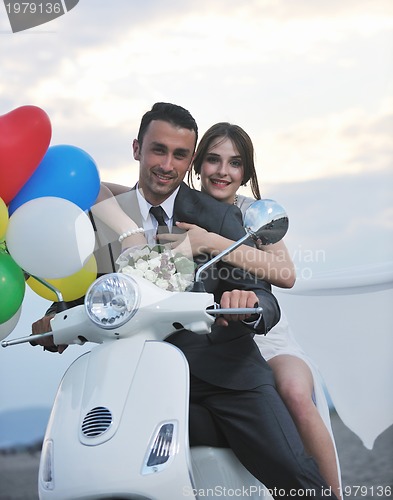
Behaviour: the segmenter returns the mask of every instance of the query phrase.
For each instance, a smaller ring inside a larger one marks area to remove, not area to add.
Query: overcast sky
[[[217,121],[231,121],[246,129],[254,141],[260,182],[264,196],[277,199],[288,211],[291,223],[287,241],[301,276],[305,267],[315,274],[341,269],[362,268],[392,262],[393,207],[391,202],[393,142],[393,3],[389,0],[251,0],[244,2],[233,0],[109,0],[80,0],[79,4],[67,14],[51,22],[20,33],[12,34],[3,2],[0,6],[0,115],[26,104],[39,105],[50,116],[53,132],[51,145],[68,144],[82,148],[95,159],[102,179],[132,185],[137,180],[138,166],[132,158],[131,143],[136,134],[141,116],[156,101],[174,102],[189,109],[198,122],[201,133]],[[36,404],[50,405],[54,389],[67,362],[23,345],[0,351],[2,385],[1,408],[10,408]],[[29,325],[44,312],[46,303],[27,292],[20,324],[11,337],[28,334]]]

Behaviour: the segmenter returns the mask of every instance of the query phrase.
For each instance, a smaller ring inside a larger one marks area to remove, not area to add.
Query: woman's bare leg
[[[342,498],[341,493],[334,445],[330,434],[317,409],[312,398],[313,390],[313,379],[311,371],[305,362],[299,358],[289,355],[278,355],[268,361],[274,373],[277,389],[292,416],[300,434],[306,450],[316,461],[322,475],[338,498]]]

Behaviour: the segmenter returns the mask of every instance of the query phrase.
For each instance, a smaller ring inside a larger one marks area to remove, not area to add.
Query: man
[[[187,358],[191,372],[190,401],[191,405],[190,444],[229,445],[247,469],[270,489],[279,489],[289,496],[305,496],[316,498],[329,497],[329,489],[320,475],[314,460],[306,455],[293,421],[275,389],[272,373],[253,340],[254,334],[265,334],[278,322],[280,315],[279,307],[267,283],[250,279],[240,270],[221,262],[205,273],[203,281],[207,292],[212,292],[222,308],[263,306],[263,314],[258,317],[226,315],[216,321],[210,335],[196,335],[186,331],[177,331],[166,340],[182,350]],[[157,103],[143,116],[137,140],[133,142],[133,157],[140,163],[139,181],[136,187],[118,198],[120,205],[144,230],[149,241],[157,228],[158,220],[150,212],[151,207],[162,206],[164,222],[171,231],[177,221],[192,223],[236,241],[244,235],[241,213],[237,207],[216,201],[207,195],[191,189],[182,182],[191,165],[197,139],[197,125],[187,110],[173,104]],[[106,234],[97,227],[102,247],[97,254],[100,271],[111,272],[114,258],[120,253],[120,244],[105,246],[105,242],[116,241],[113,236]],[[207,436],[199,429],[197,419],[202,414],[210,418],[215,431]],[[33,326],[33,333],[48,331],[48,318],[36,322]]]

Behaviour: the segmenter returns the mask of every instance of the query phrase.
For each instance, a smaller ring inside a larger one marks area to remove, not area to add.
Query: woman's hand
[[[137,233],[123,239],[121,243],[121,248],[122,252],[129,248],[133,247],[134,246],[146,245],[147,243],[146,236],[145,238],[144,233]],[[136,226],[131,229],[137,229],[138,227],[136,224],[134,225]]]
[[[205,252],[209,252],[210,249],[208,243],[209,234],[208,231],[196,225],[182,222],[177,222],[176,226],[181,229],[187,231],[187,245],[191,247],[193,256],[198,255]],[[186,241],[182,241],[181,245],[185,245]],[[176,248],[180,251],[178,247]]]
[[[186,234],[165,233],[160,235],[159,236],[160,243],[171,243],[171,247],[181,253],[190,258],[205,252],[209,252],[210,250],[208,243],[210,233],[204,229],[196,225],[182,222],[177,222],[176,225],[179,229],[186,231]]]

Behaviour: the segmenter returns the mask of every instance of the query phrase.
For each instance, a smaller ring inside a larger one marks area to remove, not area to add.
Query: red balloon
[[[18,108],[4,115],[0,116],[0,196],[7,205],[16,195],[35,171],[45,154],[50,144],[52,130],[50,121],[48,116],[41,108],[31,105],[27,105]]]

